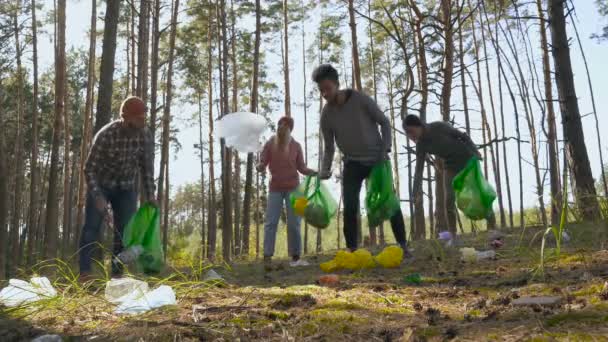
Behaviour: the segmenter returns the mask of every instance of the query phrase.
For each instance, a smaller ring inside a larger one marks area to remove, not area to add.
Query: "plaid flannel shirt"
[[[155,187],[154,182],[154,168],[153,164],[154,150],[154,144],[150,133],[147,128],[141,130],[134,134],[123,127],[120,119],[108,124],[98,131],[94,139],[85,166],[85,175],[89,191],[95,196],[103,194],[101,188],[127,190],[136,189],[138,171],[141,171],[144,195],[146,200],[150,200],[154,198]]]

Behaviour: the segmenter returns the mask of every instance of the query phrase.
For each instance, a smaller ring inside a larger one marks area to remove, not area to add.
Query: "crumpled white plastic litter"
[[[9,279],[9,285],[0,291],[0,303],[1,303],[9,307],[13,307],[41,300],[41,299],[52,298],[56,296],[57,292],[46,277],[33,277],[29,282],[17,279]]]
[[[263,134],[268,128],[268,124],[266,120],[262,115],[246,112],[237,112],[226,115],[216,122],[215,131],[215,136],[219,138],[224,138],[227,146],[233,148],[242,153],[252,153],[260,151],[263,146],[262,138]]]
[[[167,305],[177,305],[175,293],[171,287],[166,285],[163,285],[154,290],[140,295],[136,293],[132,296],[123,297],[123,300],[115,310],[115,313],[120,314],[136,314],[141,313]]]
[[[149,288],[146,282],[130,278],[121,278],[119,279],[112,279],[106,283],[105,294],[105,298],[110,302],[115,304],[119,304],[133,297],[143,296],[145,293],[149,292]]]

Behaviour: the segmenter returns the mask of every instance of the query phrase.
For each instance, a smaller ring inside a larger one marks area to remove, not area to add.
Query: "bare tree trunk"
[[[198,146],[199,150],[200,163],[201,171],[200,177],[201,187],[201,231],[201,259],[205,256],[206,239],[205,228],[205,211],[206,207],[205,204],[206,203],[205,196],[205,170],[204,172],[205,164],[204,160],[205,158],[204,150],[203,131],[203,109],[202,105],[203,89],[203,84],[201,84],[200,88],[197,92],[198,98],[199,140]]]
[[[551,200],[551,221],[553,226],[559,225],[562,199],[560,180],[560,172],[558,163],[557,132],[555,120],[555,113],[553,101],[553,93],[551,77],[551,72],[548,43],[547,39],[546,24],[545,16],[541,0],[537,0],[537,7],[539,18],[540,35],[541,43],[545,96],[545,100],[547,111],[547,118],[548,132],[546,137],[548,141],[549,164],[550,174]]]
[[[32,113],[32,142],[30,168],[30,196],[28,220],[26,231],[27,233],[27,247],[25,251],[26,259],[26,265],[31,266],[33,263],[35,251],[33,241],[35,235],[35,231],[38,226],[35,220],[38,210],[38,184],[39,180],[38,159],[38,127],[39,121],[38,116],[39,112],[38,107],[38,96],[39,92],[38,83],[38,57],[36,3],[36,1],[32,0],[31,4],[32,24],[33,66],[33,90]],[[4,275],[0,272],[0,276]]]
[[[177,31],[177,21],[179,10],[179,0],[174,0],[173,5],[173,9],[171,23],[171,29],[169,41],[169,53],[168,60],[167,81],[166,98],[163,110],[163,125],[162,148],[160,166],[160,171],[158,183],[158,200],[160,207],[168,211],[169,205],[166,200],[168,196],[165,192],[169,193],[169,188],[164,188],[169,179],[168,171],[170,135],[171,109],[171,105],[173,93],[173,73],[174,59],[175,43]],[[163,245],[163,249],[167,252],[168,240],[168,228],[165,223],[162,227]]]
[[[63,254],[65,257],[69,244],[69,240],[71,232],[71,216],[72,210],[71,189],[70,185],[71,179],[71,161],[70,157],[71,143],[71,132],[70,113],[67,106],[64,109],[64,170],[63,175],[64,179],[63,214],[63,221],[62,219],[63,227]],[[66,88],[64,99],[65,97],[64,103],[68,103],[69,94]]]
[[[304,145],[305,161],[308,166],[308,118],[307,111],[308,107],[307,100],[307,81],[308,77],[306,69],[306,30],[305,32],[306,9],[304,0],[301,1],[302,19],[302,55],[303,77],[303,93],[304,127]],[[304,254],[308,254],[309,228],[308,224],[305,220],[304,227],[304,237],[303,250]],[[340,215],[338,211],[338,216]]]
[[[209,142],[209,186],[208,217],[207,258],[212,261],[215,261],[217,234],[216,192],[215,187],[214,157],[213,114],[213,41],[212,37],[213,23],[213,6],[209,5],[209,17],[207,41],[208,46],[207,57],[208,62],[207,66],[208,78],[208,111],[209,134],[208,138]]]
[[[233,181],[234,195],[234,255],[239,257],[242,253],[242,248],[241,219],[241,163],[238,151],[234,150],[234,177]],[[232,112],[238,112],[238,75],[236,57],[236,34],[235,25],[236,15],[234,9],[234,0],[231,0],[231,10],[230,14],[231,20],[231,53],[230,57],[232,66]]]
[[[138,76],[136,70],[136,59],[135,54],[136,46],[135,23],[135,19],[136,11],[134,2],[129,2],[130,12],[130,18],[131,22],[130,31],[130,38],[131,42],[130,46],[131,70],[130,69],[131,80],[129,81],[130,85],[130,94],[136,94],[137,90],[137,78]]]
[[[499,106],[501,121],[501,127],[503,143],[502,142],[503,152],[503,163],[505,170],[505,179],[509,212],[509,227],[514,228],[514,219],[513,212],[512,197],[510,185],[510,172],[507,161],[506,144],[505,122],[504,109],[504,104],[502,82],[502,77],[500,77],[500,70],[498,70],[498,84],[499,102]],[[497,62],[500,67],[501,64],[501,58],[500,54],[497,54]]]
[[[506,219],[503,201],[502,182],[501,177],[499,148],[494,149],[494,143],[489,145],[491,154],[493,171],[495,178],[495,183],[498,200],[501,226],[502,227],[506,226]],[[489,58],[487,50],[486,38],[484,26],[483,16],[480,15],[480,24],[482,28],[482,43],[485,59],[486,78],[492,114],[493,126],[495,137],[498,137],[497,119],[493,92],[492,79],[490,75]],[[492,142],[492,132],[486,118],[486,122],[488,134],[488,140]],[[484,13],[487,15],[484,3]],[[485,177],[489,177],[488,173]]]
[[[603,148],[601,140],[601,135],[599,127],[599,123],[595,99],[593,88],[586,56],[578,31],[575,21],[572,21],[572,25],[574,29],[578,44],[585,67],[587,79],[588,86],[589,88],[594,117],[598,148],[600,163],[601,168],[600,169],[603,189],[604,191],[604,196],[608,196],[608,184],[606,176],[605,167],[603,156]],[[574,5],[573,1],[571,5]]]
[[[564,139],[571,159],[573,163],[573,172],[576,183],[576,197],[581,211],[585,220],[592,221],[599,219],[600,215],[594,182],[586,147],[573,76],[564,11],[565,0],[549,0],[549,20],[551,29],[552,43],[557,85],[564,129]]]
[[[224,139],[221,140],[222,160],[222,201],[223,205],[222,228],[223,258],[225,262],[230,262],[231,258],[231,252],[230,247],[232,239],[233,220],[232,213],[232,209],[233,205],[232,200],[232,152],[230,148],[226,147]],[[221,82],[221,94],[220,101],[222,105],[221,116],[226,115],[229,109],[228,100],[228,42],[226,18],[226,7],[225,0],[220,0],[219,7],[219,16],[221,28],[218,32],[221,36],[221,66],[220,71],[222,75]]]
[[[349,24],[351,32],[351,40],[352,50],[353,66],[354,72],[355,88],[360,91],[362,90],[362,86],[361,77],[359,57],[358,50],[357,34],[356,27],[355,15],[354,6],[354,0],[348,0],[348,4],[349,16],[350,21]]]
[[[83,136],[80,153],[79,176],[77,208],[77,217],[76,221],[77,227],[77,233],[84,224],[84,212],[86,189],[86,183],[84,173],[84,168],[88,151],[88,147],[91,140],[92,111],[94,96],[95,70],[96,31],[96,6],[97,0],[92,0],[91,26],[89,34],[90,40],[88,62],[87,87],[85,105],[85,111],[83,121]],[[78,243],[78,237],[75,242]]]
[[[13,19],[16,57],[17,75],[17,113],[15,135],[14,157],[15,163],[15,169],[14,178],[15,185],[13,189],[14,199],[12,214],[12,221],[10,231],[9,242],[11,246],[9,250],[13,259],[9,264],[9,273],[14,275],[20,264],[20,258],[19,233],[21,225],[21,205],[24,177],[23,134],[22,130],[24,114],[24,80],[21,57],[22,57],[22,51],[20,37],[20,30],[18,20],[18,13],[21,12],[21,4],[18,0],[16,11]]]
[[[9,205],[8,186],[9,172],[7,163],[0,163],[0,279],[5,280],[7,275],[6,266],[8,257],[7,228]],[[0,160],[7,160],[8,156],[4,133],[0,135]],[[4,124],[5,120],[4,115],[4,111],[0,111],[0,123]],[[0,97],[4,97],[2,84],[2,80],[0,78]]]
[[[467,135],[471,136],[470,125],[470,117],[469,112],[467,92],[467,88],[465,74],[465,70],[466,66],[464,62],[465,49],[463,43],[463,37],[462,26],[463,28],[462,14],[459,18],[458,34],[459,38],[459,54],[458,54],[461,71],[460,72],[462,97],[463,103],[463,107],[465,119],[465,126]]]
[[[153,0],[140,0],[139,22],[138,35],[138,52],[137,75],[137,86],[136,93],[146,104],[148,99],[148,76],[149,42],[150,20],[150,2]]]
[[[453,29],[451,23],[451,15],[452,5],[451,0],[441,0],[441,13],[444,30],[444,51],[443,82],[441,96],[440,109],[443,121],[450,121],[451,102],[454,62],[453,60],[454,52]],[[454,214],[448,211],[445,200],[445,191],[444,178],[445,166],[442,160],[436,160],[436,170],[435,174],[436,188],[436,227],[438,231],[449,230],[455,235],[457,226],[452,227],[449,223],[451,219],[447,216]]]
[[[290,117],[291,115],[290,83],[289,70],[289,43],[288,45],[289,37],[289,21],[288,12],[289,0],[283,0],[283,47],[284,51],[283,60],[284,85],[285,105],[285,115]]]
[[[151,73],[150,111],[150,119],[149,126],[154,142],[155,138],[157,115],[157,103],[158,83],[159,55],[160,33],[160,0],[154,0],[153,30],[152,39]],[[210,108],[211,104],[209,104]]]
[[[45,245],[44,259],[53,259],[57,255],[58,245],[58,212],[59,194],[58,196],[59,168],[59,148],[61,136],[62,124],[62,119],[65,112],[65,92],[66,76],[65,53],[66,5],[66,0],[58,0],[57,13],[57,47],[55,59],[55,111],[53,129],[53,133],[49,182],[49,186],[46,209],[45,240],[44,247]],[[112,2],[108,0],[108,5]]]
[[[318,171],[321,167],[321,157],[323,154],[323,142],[320,121],[319,119],[318,132],[318,157],[319,155],[318,162]],[[322,250],[322,230],[316,228],[316,253],[320,253]],[[323,53],[322,49],[323,43],[323,32],[321,28],[319,28],[319,63],[322,63],[323,59]],[[319,95],[319,116],[322,112],[323,106],[323,97]]]
[[[428,66],[426,56],[426,48],[424,38],[422,31],[422,22],[424,17],[414,2],[410,2],[417,18],[412,24],[412,29],[415,33],[414,48],[418,53],[416,56],[417,67],[420,86],[420,98],[419,116],[422,122],[426,122],[426,116],[428,101],[429,86],[427,74]],[[414,208],[415,223],[412,234],[412,239],[424,239],[425,235],[425,218],[423,202],[423,195],[413,194]],[[415,170],[419,168],[419,163],[425,163],[425,160],[417,158]],[[413,188],[418,188],[422,192],[422,184],[413,184]],[[433,229],[433,219],[431,213],[430,218],[431,229]],[[428,168],[429,172],[429,185],[430,183],[430,168]],[[428,196],[432,197],[432,191],[430,191]],[[422,182],[422,177],[420,177],[420,182]],[[429,199],[431,204],[433,199]],[[431,190],[430,184],[428,189]],[[428,205],[432,208],[432,204]]]
[[[94,133],[96,133],[105,125],[110,122],[112,113],[112,103],[113,81],[115,63],[116,41],[118,23],[120,6],[120,0],[107,0],[107,4],[104,25],[104,36],[102,50],[99,86],[97,107],[96,114],[96,119]]]
[[[247,158],[247,163],[243,212],[243,253],[249,257],[249,248],[251,217],[252,184],[253,180],[253,153],[248,153]],[[259,76],[259,63],[261,32],[261,9],[260,0],[255,0],[255,13],[256,23],[254,48],[253,57],[253,67],[250,106],[250,112],[257,112],[258,100]],[[257,245],[258,239],[257,207],[259,199],[259,192],[255,211],[256,219],[256,259],[260,250]],[[259,181],[259,175],[256,174],[256,183]],[[256,184],[256,192],[258,191]]]

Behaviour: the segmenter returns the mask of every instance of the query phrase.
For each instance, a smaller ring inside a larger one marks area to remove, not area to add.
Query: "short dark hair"
[[[328,64],[319,65],[313,72],[312,77],[313,81],[317,84],[324,80],[331,80],[337,83],[339,82],[339,76],[337,71],[332,65]]]
[[[422,122],[418,116],[413,114],[409,114],[411,115],[407,115],[404,122],[404,127],[418,127],[422,126]]]

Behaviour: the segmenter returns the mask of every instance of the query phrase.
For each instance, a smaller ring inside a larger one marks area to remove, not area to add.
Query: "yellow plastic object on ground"
[[[335,260],[330,260],[330,261],[323,263],[320,264],[320,267],[322,271],[328,273],[333,272],[339,269],[339,267]]]
[[[352,253],[348,251],[338,251],[334,259],[337,264],[339,268],[349,269],[350,270],[354,270],[358,269],[358,260],[356,256]]]
[[[360,269],[368,269],[376,267],[376,264],[372,255],[368,250],[364,249],[359,249],[352,253],[356,256],[359,270]]]
[[[303,217],[305,214],[306,207],[308,206],[308,200],[304,197],[300,197],[295,200],[294,205],[293,207],[296,214],[297,215]]]
[[[403,257],[404,251],[398,246],[388,246],[380,253],[375,257],[375,261],[383,267],[388,268],[396,268],[401,264]]]

